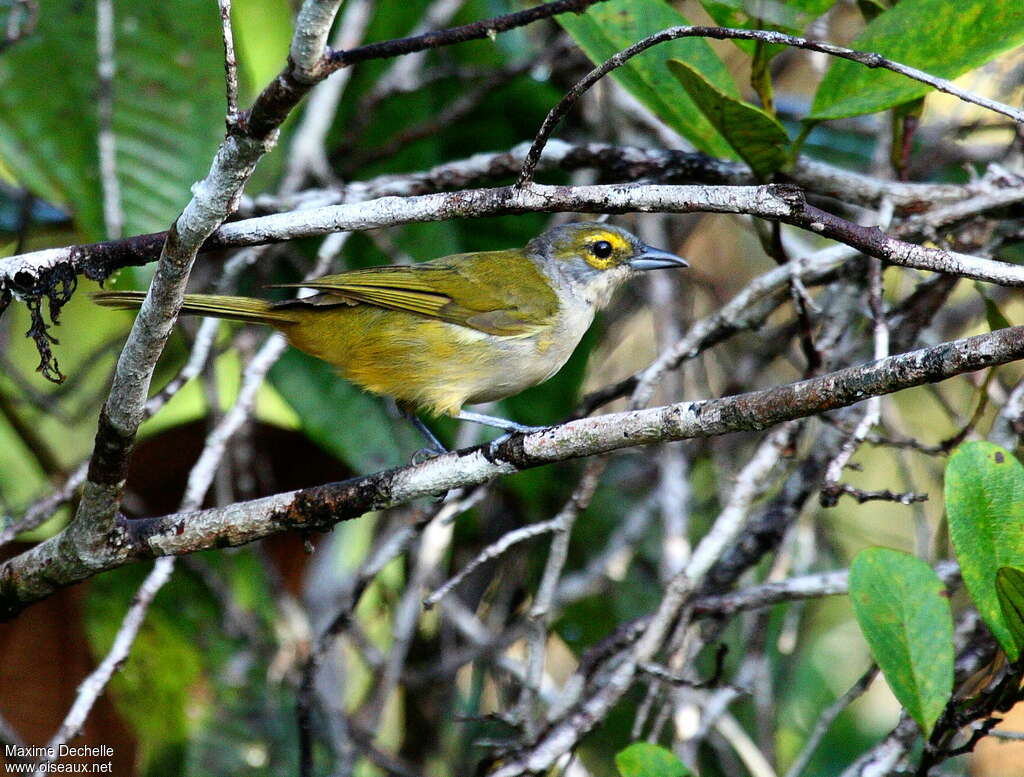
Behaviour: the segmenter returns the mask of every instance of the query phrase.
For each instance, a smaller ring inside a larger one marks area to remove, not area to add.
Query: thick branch
[[[787,223],[843,243],[895,265],[947,273],[1010,286],[1024,285],[1024,267],[917,245],[890,236],[878,229],[861,226],[808,204],[802,191],[790,185],[744,186],[679,186],[630,184],[573,187],[533,185],[523,189],[504,187],[405,197],[388,197],[283,213],[226,223],[202,246],[206,250],[265,244],[344,231],[359,231],[419,222],[536,212],[569,212],[602,213],[650,212],[686,213],[703,212],[746,214]],[[15,288],[59,267],[88,272],[99,256],[106,272],[128,264],[145,263],[145,248],[159,243],[161,235],[149,235],[123,241],[66,249],[52,249],[11,257],[0,264],[0,283],[12,281]],[[977,208],[990,209],[1024,201],[1024,186],[1018,185],[986,192]]]
[[[274,146],[279,124],[304,93],[302,89],[291,90],[291,101],[277,101],[278,122],[269,121],[254,130],[253,126],[237,128],[227,135],[216,152],[207,176],[192,187],[192,197],[164,238],[154,277],[117,362],[112,384],[101,412],[81,500],[69,527],[59,537],[65,551],[73,554],[80,567],[102,568],[109,548],[127,542],[116,519],[135,436],[144,417],[150,383],[156,365],[173,328],[199,248],[236,207],[242,191],[260,158]],[[321,40],[329,31],[339,0],[305,0],[299,12],[289,64],[275,82],[294,81],[303,74],[304,60],[294,54],[301,40]],[[257,100],[254,108],[260,108],[268,98],[266,90]],[[322,41],[313,56],[320,58],[323,50]]]
[[[960,202],[964,212],[952,211],[942,217],[941,224],[1024,200],[1024,185],[1019,179],[996,174],[963,185],[883,181],[809,160],[801,160],[789,177],[812,194],[823,194],[864,206],[875,206],[881,199],[890,199],[896,207],[919,213],[928,226],[937,226],[932,215],[950,209],[950,202]],[[639,179],[661,183],[696,183],[736,186],[756,183],[744,165],[715,159],[699,153],[594,144],[572,145],[554,139],[545,148],[540,169],[599,169],[613,180],[629,181]],[[254,202],[258,210],[318,212],[320,208],[390,197],[408,197],[475,185],[487,180],[516,175],[528,149],[524,143],[507,152],[479,154],[418,173],[382,176],[366,181],[352,182],[340,189],[314,189],[286,199],[261,194]],[[167,233],[155,233],[106,242],[49,249],[0,259],[0,284],[28,297],[46,286],[46,279],[62,269],[100,281],[122,267],[144,265],[157,257]],[[250,219],[232,222],[232,228],[258,233],[261,221]],[[217,232],[202,250],[230,248],[232,244]],[[295,237],[306,235],[299,223]],[[456,198],[460,194],[454,192],[446,196]],[[402,222],[377,226],[395,226]]]
[[[528,435],[515,435],[500,444],[485,445],[440,456],[422,464],[210,510],[175,514],[126,524],[119,536],[110,536],[101,551],[84,560],[67,530],[0,566],[0,616],[11,617],[32,602],[94,574],[142,558],[190,553],[201,549],[239,545],[290,529],[327,530],[338,522],[378,510],[541,465],[644,444],[765,429],[776,424],[854,404],[871,396],[885,394],[1024,358],[1024,327],[1013,327],[907,353],[792,384],[750,393],[578,420]]]

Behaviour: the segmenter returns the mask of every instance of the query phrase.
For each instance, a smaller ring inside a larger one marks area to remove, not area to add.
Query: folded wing
[[[550,325],[558,311],[558,299],[547,280],[532,262],[513,250],[452,256],[418,265],[376,267],[350,271],[288,286],[309,288],[322,292],[317,297],[281,303],[274,309],[303,305],[323,306],[363,304],[407,312],[456,324],[498,336],[515,337],[529,336]]]

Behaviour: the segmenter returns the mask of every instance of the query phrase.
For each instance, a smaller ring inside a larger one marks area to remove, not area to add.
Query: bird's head
[[[527,252],[538,260],[558,291],[572,293],[599,308],[606,306],[619,285],[637,272],[656,269],[688,267],[688,263],[676,255],[647,245],[626,230],[608,224],[584,222],[561,225],[544,232],[528,244]]]

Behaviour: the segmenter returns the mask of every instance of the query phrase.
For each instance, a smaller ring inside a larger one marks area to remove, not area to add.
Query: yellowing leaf
[[[1013,0],[902,0],[897,5],[877,16],[853,42],[851,48],[875,53],[943,78],[954,78],[989,61],[999,54],[1024,42],[1024,2]],[[841,118],[880,111],[923,96],[932,89],[927,85],[890,71],[869,68],[849,60],[836,60],[829,69],[816,94],[809,119],[819,120]]]

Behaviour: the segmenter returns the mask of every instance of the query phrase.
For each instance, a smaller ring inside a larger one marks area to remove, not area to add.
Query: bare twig
[[[840,485],[844,470],[855,452],[871,430],[881,420],[881,397],[872,397],[867,402],[864,414],[853,433],[843,445],[839,453],[827,467],[825,479],[820,495],[821,504],[825,507],[831,507],[837,504],[839,495],[846,492]],[[873,321],[873,355],[875,359],[882,359],[889,355],[890,350],[888,325],[884,308],[882,266],[880,260],[871,256],[868,262],[868,299]],[[885,214],[879,216],[884,225],[891,218],[892,210],[890,205]]]
[[[483,564],[498,558],[520,543],[557,530],[559,525],[555,518],[525,526],[503,534],[500,539],[484,548],[455,574],[423,600],[424,607],[431,608],[456,588],[462,581]]]
[[[889,501],[905,505],[928,501],[928,494],[913,492],[894,492],[888,489],[876,490],[866,490],[855,487],[847,483],[838,483],[829,488],[828,504],[823,506],[832,506],[832,498],[837,499],[841,495],[848,495],[860,504],[872,501]]]
[[[352,70],[345,70],[317,86],[312,92],[292,140],[286,169],[279,187],[279,196],[287,197],[295,193],[309,176],[321,181],[329,181],[332,177],[325,147],[326,139],[336,115],[338,106],[351,76]],[[333,44],[342,47],[354,46],[362,40],[371,18],[372,4],[369,0],[356,0],[347,4],[338,25]]]
[[[532,740],[536,735],[535,715],[533,709],[543,676],[547,633],[553,614],[558,585],[568,554],[572,529],[578,516],[590,504],[607,464],[607,457],[590,460],[570,499],[553,519],[555,534],[550,547],[541,582],[529,613],[526,667],[527,675],[523,685],[519,702],[519,719],[522,723],[527,740]]]
[[[477,201],[468,209],[451,210],[452,195],[405,202],[418,207],[416,214],[388,199],[366,206],[373,212],[386,202],[392,206],[392,219],[355,219],[356,203],[389,197],[409,197],[515,174],[526,152],[522,146],[511,151],[494,154],[481,154],[420,173],[384,176],[365,182],[352,182],[342,189],[314,190],[292,198],[260,196],[256,201],[261,209],[296,208],[287,228],[281,224],[283,214],[270,221],[247,219],[233,222],[229,236],[220,230],[201,249],[212,250],[320,235],[335,229],[340,231],[366,229],[461,216],[476,216],[532,211],[619,212],[605,207],[603,198],[574,200],[576,189],[553,189],[559,199],[532,198],[525,202],[506,196],[512,203],[503,202],[499,190],[477,190],[471,194]],[[897,236],[909,236],[975,214],[1024,200],[1024,182],[996,175],[962,186],[878,181],[817,163],[802,162],[794,173],[794,180],[812,192],[838,193],[846,189],[850,201],[870,205],[886,197],[902,208],[928,210],[927,216],[895,229]],[[544,165],[567,170],[595,167],[625,179],[640,177],[654,180],[691,181],[730,185],[719,196],[753,181],[741,166],[696,154],[666,151],[652,151],[595,144],[574,146],[553,140],[544,150]],[[99,280],[124,267],[149,263],[158,253],[167,233],[155,233],[102,243],[44,250],[0,259],[0,289],[12,289],[25,298],[50,284],[59,272],[82,273]],[[773,219],[774,214],[754,204],[744,205],[741,200],[734,211]],[[689,212],[704,209],[698,204],[668,203],[661,205],[669,212]],[[639,198],[634,209],[648,210],[659,206]],[[488,208],[478,202],[487,191],[496,193]],[[327,224],[304,223],[304,217],[313,215]],[[811,219],[811,230],[818,233],[822,227]],[[679,189],[678,197],[694,197],[684,189]],[[347,202],[339,211],[324,209]],[[433,213],[421,206],[431,202]],[[588,189],[597,195],[603,188]]]
[[[738,478],[730,503],[726,505],[685,566],[669,583],[658,610],[646,625],[641,636],[625,660],[611,672],[606,681],[594,694],[549,727],[537,741],[491,772],[492,777],[509,777],[548,769],[603,717],[631,686],[640,665],[647,663],[660,648],[670,628],[717,558],[741,530],[751,503],[764,486],[764,479],[795,434],[799,424],[785,424],[769,434]]]

